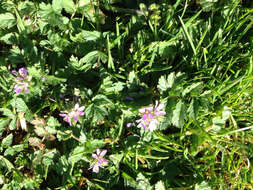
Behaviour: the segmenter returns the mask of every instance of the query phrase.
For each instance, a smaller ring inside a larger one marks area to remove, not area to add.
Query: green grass
[[[166,0],[148,1],[144,4],[140,1],[93,1],[82,7],[78,7],[78,1],[60,7],[60,1],[35,1],[29,5],[25,5],[19,0],[15,6],[5,0],[0,3],[0,133],[0,187],[4,189],[104,189],[154,189],[158,190],[169,189],[218,189],[222,190],[233,189],[253,189],[253,28],[253,9],[250,1],[233,0],[221,1]],[[142,131],[136,127],[126,128],[126,123],[133,122],[139,118],[137,109],[150,103],[155,100],[166,103],[166,117],[157,130],[150,133]],[[13,93],[13,79],[10,70],[26,66],[33,79],[31,94],[18,96]],[[79,96],[79,103],[85,105],[85,117],[74,127],[70,128],[59,116],[60,112],[72,106],[75,101],[75,96]],[[91,159],[91,154],[96,148],[107,149],[107,158],[110,164],[97,175],[88,170]],[[39,135],[32,123],[37,118],[46,120],[46,133],[55,136],[56,140],[48,140],[48,136]],[[22,131],[16,120],[21,120],[24,111],[29,131]],[[45,84],[40,81],[42,75],[47,77]],[[31,137],[39,139],[39,143],[31,142]],[[135,101],[126,101],[127,96],[133,97]],[[7,12],[13,15],[7,21]],[[43,143],[46,148],[38,148]]]

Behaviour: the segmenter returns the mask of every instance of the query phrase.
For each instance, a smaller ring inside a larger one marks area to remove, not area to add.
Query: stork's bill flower
[[[156,130],[159,123],[163,118],[163,117],[166,113],[164,110],[164,104],[158,104],[158,102],[157,100],[154,107],[152,104],[146,107],[139,109],[139,113],[141,114],[142,118],[135,121],[138,123],[137,127],[139,128],[143,127],[145,130],[147,129],[151,131],[152,131]]]
[[[98,173],[99,171],[100,166],[101,168],[105,168],[103,167],[108,164],[108,160],[107,160],[104,158],[103,158],[107,152],[107,150],[103,150],[101,151],[100,149],[96,149],[96,154],[94,153],[93,152],[92,156],[95,160],[94,161],[91,165],[89,169],[91,169],[92,167],[93,172]]]
[[[19,69],[18,72],[15,70],[12,71],[12,74],[16,76],[15,81],[16,85],[15,83],[14,88],[15,93],[19,94],[23,92],[24,91],[27,95],[29,92],[29,88],[28,90],[29,84],[29,80],[30,80],[27,73],[27,69],[24,67],[23,67]]]
[[[69,123],[70,126],[74,125],[72,123],[72,122],[75,123],[77,123],[79,119],[79,116],[85,115],[84,114],[83,110],[86,108],[83,106],[80,107],[78,103],[76,103],[74,108],[68,113],[62,113],[58,114],[62,117],[63,117],[63,120]]]

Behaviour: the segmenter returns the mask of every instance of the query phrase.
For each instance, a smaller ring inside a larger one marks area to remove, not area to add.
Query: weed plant
[[[164,190],[171,189],[220,190],[236,189],[240,190],[253,189],[253,63],[253,6],[251,0],[150,0],[146,1],[121,0],[3,0],[0,3],[0,188],[4,190],[39,189],[97,189],[106,190],[113,189]]]

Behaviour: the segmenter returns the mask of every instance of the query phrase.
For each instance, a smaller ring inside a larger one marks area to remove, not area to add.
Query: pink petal
[[[101,158],[101,159],[103,163],[104,164],[108,164],[108,160],[107,160],[103,158]]]
[[[98,159],[98,156],[97,155],[93,153],[92,156],[93,158]]]
[[[17,94],[21,93],[22,89],[21,87],[16,84],[14,87],[14,90]]]
[[[63,117],[67,116],[67,114],[61,113],[60,112],[59,116]]]
[[[100,149],[96,149],[97,156],[98,155],[100,155],[100,151],[101,153]]]
[[[140,113],[145,113],[145,108],[142,108],[138,110]]]
[[[17,75],[17,71],[15,70],[13,70],[11,71],[13,75]]]
[[[157,108],[157,110],[161,110],[164,109],[165,105],[164,104],[160,104]]]
[[[144,121],[147,120],[147,116],[148,118],[147,114],[144,114],[141,119],[142,120]]]
[[[73,120],[77,122],[78,120],[78,116],[75,115],[73,118],[75,119]]]
[[[82,112],[85,108],[85,106],[82,106],[78,108],[78,111]]]
[[[28,94],[29,92],[28,88],[25,88],[25,93]]]
[[[155,103],[155,108],[157,108],[158,104],[158,100],[156,100]]]
[[[78,110],[79,106],[79,104],[77,102],[75,105],[75,110]]]
[[[154,118],[153,114],[149,113],[148,116],[149,118],[153,119]]]
[[[101,158],[102,157],[107,153],[107,150],[103,150],[100,154]]]
[[[93,168],[93,172],[98,173],[99,171],[99,165],[98,164],[94,164]]]
[[[152,120],[149,125],[149,130],[152,131],[157,129],[157,125],[160,123],[156,120]]]
[[[137,127],[138,128],[139,128],[143,127],[143,123],[142,122],[138,124]]]
[[[159,115],[166,115],[166,113],[167,112],[163,111],[158,112],[161,114]]]

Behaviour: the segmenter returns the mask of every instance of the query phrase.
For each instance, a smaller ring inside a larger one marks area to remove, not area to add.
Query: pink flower
[[[74,108],[73,108],[71,112],[67,113],[60,113],[59,115],[62,117],[64,117],[63,120],[69,123],[70,126],[72,126],[72,122],[77,123],[79,119],[79,116],[85,115],[84,114],[83,110],[86,108],[83,106],[79,107],[79,105],[80,104],[76,103]]]
[[[92,167],[93,171],[93,172],[98,173],[99,171],[99,167],[104,168],[104,166],[108,164],[108,159],[107,161],[104,157],[103,159],[104,156],[107,152],[107,150],[104,150],[100,151],[100,149],[96,149],[96,154],[94,153],[93,152],[92,156],[95,160],[92,164],[90,168],[88,169],[91,169]]]
[[[161,120],[166,113],[164,110],[164,104],[162,104],[158,105],[158,101],[157,100],[155,106],[151,105],[150,106],[139,109],[139,112],[142,116],[142,118],[135,121],[139,124],[137,126],[138,128],[142,127],[151,131],[156,130],[160,120]]]
[[[23,67],[19,69],[18,72],[16,70],[12,70],[12,74],[16,76],[15,83],[16,83],[14,87],[14,91],[18,94],[22,93],[24,91],[27,95],[29,92],[28,88],[29,84],[29,79],[27,75],[27,71],[26,68]]]

